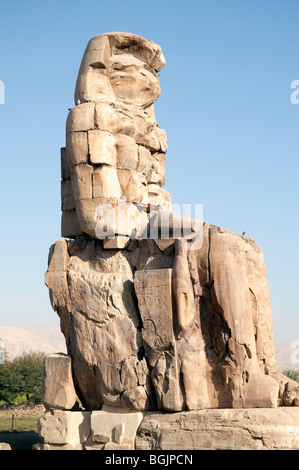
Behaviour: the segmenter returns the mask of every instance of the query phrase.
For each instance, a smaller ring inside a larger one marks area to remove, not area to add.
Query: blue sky
[[[298,15],[299,3],[295,0],[200,0],[170,1],[117,0],[113,2],[65,0],[46,2],[28,1],[1,1],[0,58],[0,79],[5,84],[5,104],[0,104],[1,206],[0,281],[1,289],[0,325],[28,326],[59,324],[57,315],[52,311],[44,281],[49,246],[60,237],[60,147],[65,146],[65,125],[68,109],[74,105],[73,98],[76,77],[84,50],[91,37],[109,31],[129,31],[161,44],[167,63],[160,75],[162,93],[155,106],[158,125],[167,131],[168,140],[166,189],[170,192],[175,203],[203,204],[204,220],[237,233],[245,232],[263,248],[271,294],[275,342],[299,340],[298,289],[298,182],[299,106],[291,103],[291,81],[299,79],[298,45],[299,41]]]

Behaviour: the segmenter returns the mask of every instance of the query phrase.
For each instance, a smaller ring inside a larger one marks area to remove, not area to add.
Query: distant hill
[[[17,356],[30,351],[39,351],[48,354],[54,352],[66,352],[66,349],[64,337],[58,326],[38,326],[30,328],[24,328],[9,326],[0,326],[0,340],[4,341],[5,349],[11,361]],[[288,369],[299,371],[299,345],[295,348],[291,348],[291,343],[276,343],[275,348],[277,365],[277,369],[281,371]]]
[[[66,352],[66,349],[64,337],[58,326],[38,326],[30,328],[24,328],[9,326],[0,326],[0,338],[4,343],[5,350],[10,360],[12,360],[17,356],[30,351],[43,352],[47,354],[55,352]]]

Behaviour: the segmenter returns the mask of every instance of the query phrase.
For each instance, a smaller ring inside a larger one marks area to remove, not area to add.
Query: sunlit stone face
[[[132,65],[124,66],[118,62],[114,63],[109,70],[109,76],[111,85],[117,99],[123,102],[144,108],[154,103],[159,96],[161,91],[158,78],[155,72],[148,70],[144,67]]]
[[[147,213],[152,205],[162,207],[171,205],[171,197],[162,187],[165,182],[165,154],[167,150],[166,132],[159,128],[155,118],[153,105],[161,91],[157,72],[164,66],[165,60],[160,48],[157,44],[134,35],[126,33],[110,33],[94,37],[88,44],[79,70],[75,95],[76,106],[71,110],[67,120],[66,152],[71,182],[62,182],[63,199],[69,204],[62,204],[63,218],[76,218],[78,230],[96,237],[96,228],[101,212],[98,207],[106,203],[111,204],[114,212],[119,211],[119,201],[125,201],[128,218],[125,228],[118,226],[119,233],[129,235],[135,230],[137,222],[134,213]],[[67,229],[62,235],[67,236]]]

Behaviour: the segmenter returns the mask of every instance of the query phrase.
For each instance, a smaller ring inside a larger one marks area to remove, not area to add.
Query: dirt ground
[[[12,450],[32,450],[33,445],[38,443],[39,441],[39,434],[37,433],[0,433],[0,442],[8,443],[11,447]]]
[[[12,450],[33,450],[32,447],[39,442],[39,436],[37,432],[20,432],[16,433],[6,432],[0,432],[0,442],[8,443],[11,447]],[[43,406],[0,406],[0,418],[10,417],[13,413],[16,418],[21,417],[40,416],[43,414],[44,410]]]

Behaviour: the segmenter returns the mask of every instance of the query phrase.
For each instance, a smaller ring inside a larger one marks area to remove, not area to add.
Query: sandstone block
[[[62,147],[64,148],[61,148],[61,178],[64,179],[68,179],[72,176],[71,175],[69,168],[68,161],[66,153],[66,147]]]
[[[68,410],[72,408],[76,401],[76,394],[73,382],[71,359],[68,355],[61,353],[46,355],[44,362],[44,370],[42,394],[42,402],[46,408]]]
[[[74,200],[72,184],[70,179],[66,179],[68,180],[62,180],[61,183],[61,207],[62,211],[66,211],[75,210],[75,200]]]
[[[138,147],[132,138],[126,135],[118,134],[115,137],[115,143],[117,154],[117,169],[130,169],[134,170],[137,168],[138,160]]]
[[[0,442],[0,451],[5,450],[12,450],[10,445],[8,443]]]
[[[83,199],[91,199],[93,194],[92,182],[92,178],[93,168],[91,165],[79,165],[75,167],[73,172],[72,183],[73,192],[75,201]]]
[[[96,169],[93,174],[93,198],[105,198],[114,197],[119,198],[122,194],[120,185],[116,169],[112,167],[104,165]]]
[[[134,170],[123,169],[118,171],[118,175],[123,197],[124,195],[128,202],[133,202],[138,203],[147,204],[147,189],[146,180],[143,174]]]
[[[138,164],[136,170],[142,173],[146,176],[147,176],[152,164],[151,154],[150,150],[145,147],[139,144],[138,149]]]
[[[100,433],[103,433],[109,436],[111,443],[120,444],[115,441],[115,435],[119,441],[120,439],[122,445],[126,445],[128,449],[135,449],[135,439],[137,430],[143,418],[143,413],[139,412],[129,412],[121,408],[111,407],[104,405],[101,411],[94,411],[91,416],[91,427],[92,435]],[[120,433],[115,432],[115,428],[121,430]],[[110,450],[114,449],[114,446],[109,446]],[[104,450],[108,450],[107,443]]]
[[[73,166],[88,162],[88,145],[87,132],[71,132],[66,135],[66,149],[68,161]]]
[[[90,157],[90,161],[94,164],[105,164],[115,166],[117,159],[117,152],[115,144],[115,140],[114,136],[110,133],[106,131],[96,130],[89,130],[88,133],[89,151]]]
[[[44,414],[38,421],[38,429],[40,437],[43,443],[53,446],[54,445],[64,445],[68,447],[60,450],[71,450],[83,444],[87,439],[90,433],[90,412],[81,412],[57,410],[47,410]]]
[[[169,414],[151,414],[145,417],[138,430],[136,441],[136,449],[173,450],[177,451],[204,450],[294,450],[299,448],[299,410],[295,408],[260,409],[226,409],[202,410]]]
[[[122,249],[126,248],[129,243],[130,239],[129,237],[117,237],[110,239],[106,239],[103,241],[103,245],[104,249]]]
[[[69,114],[67,118],[66,129],[66,134],[73,132],[86,131],[90,129],[94,129],[95,125],[94,118],[94,114],[95,104],[91,102],[92,103],[85,103],[78,105],[70,110]]]
[[[66,238],[73,238],[77,236],[78,235],[82,234],[82,230],[79,223],[77,215],[76,210],[71,210],[69,211],[63,211],[62,213],[61,224],[61,236],[65,237]]]

